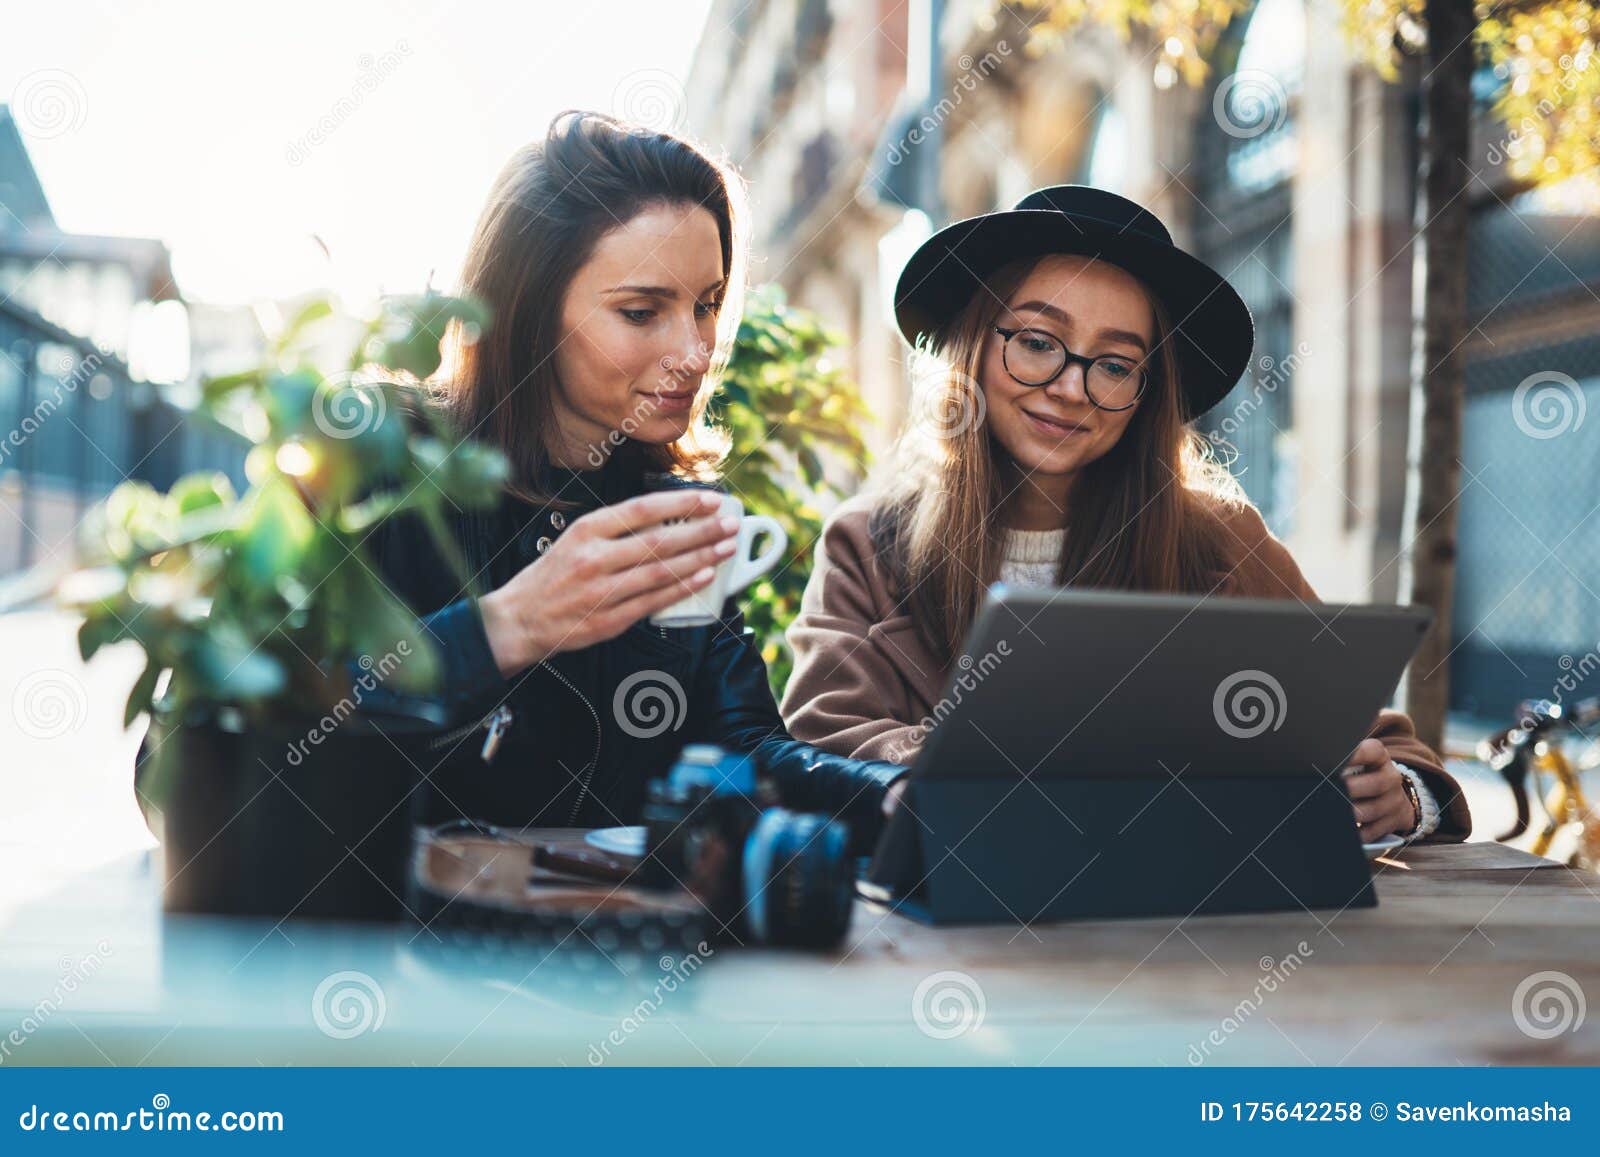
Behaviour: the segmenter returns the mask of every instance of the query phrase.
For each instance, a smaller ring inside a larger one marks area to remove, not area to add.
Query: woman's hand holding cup
[[[577,517],[546,551],[503,586],[479,598],[479,607],[497,666],[506,677],[561,652],[582,649],[618,636],[635,623],[705,589],[717,576],[719,565],[734,554],[741,520],[717,513],[724,496],[706,489],[682,489],[642,495]]]

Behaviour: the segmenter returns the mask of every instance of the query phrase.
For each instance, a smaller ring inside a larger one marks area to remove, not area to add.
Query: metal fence
[[[1506,202],[1491,197],[1475,208],[1469,247],[1469,308],[1474,326],[1468,348],[1458,571],[1451,666],[1454,705],[1463,710],[1502,717],[1523,697],[1579,698],[1600,693],[1600,328],[1600,217],[1557,207],[1535,194]]]
[[[164,489],[183,471],[203,467],[223,468],[239,481],[242,477],[242,451],[220,436],[192,424],[149,383],[133,379],[121,358],[50,322],[13,300],[0,301],[0,574],[69,552],[79,523],[89,506],[126,478],[137,478]]]

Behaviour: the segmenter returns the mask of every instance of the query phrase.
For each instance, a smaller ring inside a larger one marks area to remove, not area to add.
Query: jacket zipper
[[[509,705],[501,704],[483,718],[457,728],[431,741],[429,745],[430,750],[437,750],[455,743],[475,730],[487,729],[480,753],[482,762],[492,763],[515,717]],[[591,702],[570,680],[545,661],[538,663],[581,701],[590,715],[595,734],[594,748],[582,774],[579,793],[569,814],[568,827],[573,825],[589,793],[597,768],[603,733],[599,717]],[[668,638],[664,628],[657,627],[662,639]]]
[[[589,712],[595,729],[595,745],[591,758],[584,770],[579,793],[569,814],[568,826],[574,826],[581,808],[587,797],[596,771],[601,748],[602,730],[598,715],[589,700],[569,681],[558,671],[541,661],[541,665],[577,696]],[[656,629],[663,640],[667,640],[669,636],[665,628],[658,625]]]
[[[457,728],[434,740],[429,745],[430,750],[435,750],[457,742],[466,735],[480,728],[487,728],[480,756],[483,762],[492,763],[515,717],[509,705],[502,703],[482,719]],[[575,824],[578,814],[589,793],[597,768],[603,733],[599,717],[592,704],[567,678],[545,661],[538,663],[580,699],[590,715],[595,733],[595,741],[592,755],[584,770],[579,793],[569,815],[568,827]],[[668,640],[669,636],[665,627],[655,625],[661,639]]]
[[[568,826],[574,826],[581,807],[587,796],[596,770],[601,747],[602,728],[598,715],[590,701],[564,675],[544,661],[538,664],[551,674],[578,697],[590,714],[595,731],[595,743],[591,757],[584,769],[579,792],[569,815]]]
[[[477,730],[488,729],[479,755],[483,762],[488,763],[493,761],[504,735],[514,720],[514,714],[509,705],[501,704],[484,717],[456,728],[430,741],[428,745],[430,750],[435,751],[448,746],[453,746],[466,736]]]
[[[493,763],[504,737],[514,719],[514,715],[509,705],[501,704],[488,718],[488,727],[480,754],[481,760],[486,763]]]

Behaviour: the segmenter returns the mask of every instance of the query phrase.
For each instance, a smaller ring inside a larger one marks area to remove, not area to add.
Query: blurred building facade
[[[164,488],[184,469],[243,463],[226,438],[189,424],[159,387],[182,385],[194,374],[189,311],[175,283],[166,246],[157,240],[73,233],[60,230],[27,151],[24,134],[6,106],[0,104],[0,574],[67,554],[86,508],[124,479],[136,478]]]
[[[1233,470],[1326,600],[1392,600],[1398,596],[1407,457],[1419,85],[1414,68],[1392,85],[1350,58],[1334,6],[1263,0],[1224,37],[1201,87],[1162,73],[1153,47],[1087,29],[1040,53],[1029,51],[1026,21],[986,0],[716,0],[688,79],[688,130],[727,151],[751,183],[757,280],[775,280],[846,334],[854,371],[881,422],[873,443],[884,448],[912,401],[905,349],[889,321],[893,281],[914,243],[948,220],[1011,205],[1032,187],[1073,181],[1108,187],[1153,209],[1186,247],[1222,270],[1250,305],[1258,328],[1252,369],[1198,427],[1234,455]],[[1486,114],[1497,81],[1483,74],[1474,154],[1467,410],[1453,685],[1459,708],[1501,714],[1520,695],[1546,693],[1583,655],[1600,667],[1600,450],[1600,413],[1554,434],[1519,420],[1529,374],[1563,374],[1572,406],[1600,410],[1600,219],[1585,190],[1520,191],[1504,175],[1505,129]],[[938,70],[921,46],[937,40]]]
[[[771,3],[715,0],[688,78],[687,121],[691,133],[728,153],[748,182],[753,236],[752,282],[779,282],[796,302],[817,310],[847,336],[854,374],[881,420],[873,434],[878,444],[903,414],[904,388],[898,338],[886,324],[879,292],[879,243],[902,220],[903,209],[860,194],[887,119],[905,88],[908,23],[908,0],[871,0],[835,5],[823,0],[777,0]]]

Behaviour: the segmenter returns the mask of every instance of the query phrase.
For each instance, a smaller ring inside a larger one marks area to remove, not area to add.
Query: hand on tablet
[[[1381,740],[1367,738],[1356,747],[1343,773],[1343,781],[1353,806],[1362,842],[1371,843],[1391,833],[1406,835],[1415,827],[1415,814],[1400,771],[1390,758]]]

